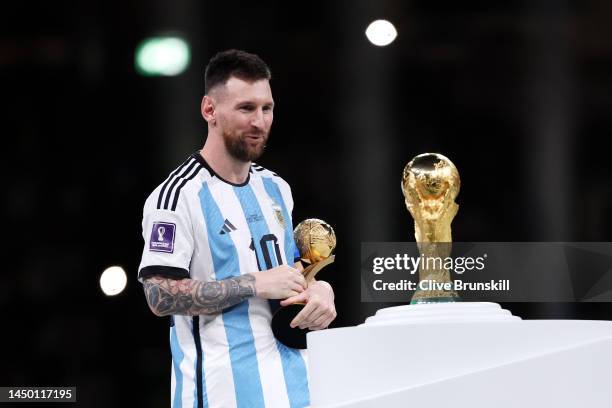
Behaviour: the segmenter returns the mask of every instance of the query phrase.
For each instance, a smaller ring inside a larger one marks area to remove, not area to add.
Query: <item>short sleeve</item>
[[[184,194],[180,196],[176,210],[162,209],[157,208],[156,192],[147,199],[143,210],[142,231],[144,246],[138,275],[138,279],[142,282],[145,278],[156,275],[176,279],[189,278],[189,267],[194,249],[193,229],[185,196]]]

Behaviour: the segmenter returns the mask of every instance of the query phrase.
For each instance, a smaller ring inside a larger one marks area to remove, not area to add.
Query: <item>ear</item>
[[[201,113],[203,118],[207,121],[209,125],[213,126],[216,124],[215,111],[215,103],[213,99],[209,96],[205,95],[202,100],[201,105]]]

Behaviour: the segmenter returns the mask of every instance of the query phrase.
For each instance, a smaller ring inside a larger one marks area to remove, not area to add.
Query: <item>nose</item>
[[[264,114],[262,109],[260,108],[261,109],[256,109],[252,116],[251,123],[252,126],[259,129],[263,129],[264,127]]]

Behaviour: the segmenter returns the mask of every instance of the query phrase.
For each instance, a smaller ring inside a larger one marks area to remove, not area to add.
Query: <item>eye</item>
[[[267,105],[263,107],[263,111],[267,113],[269,113],[273,111],[273,106],[269,105]]]
[[[241,105],[237,108],[241,111],[246,112],[250,112],[254,110],[254,106],[252,105]]]

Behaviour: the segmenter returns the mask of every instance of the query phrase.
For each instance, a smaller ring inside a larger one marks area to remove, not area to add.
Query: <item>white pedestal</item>
[[[309,375],[312,408],[367,407],[441,407],[448,406],[478,408],[553,407],[611,408],[612,402],[612,321],[540,320],[523,321],[493,303],[467,303],[410,305],[383,309],[360,326],[312,332],[308,334]]]

